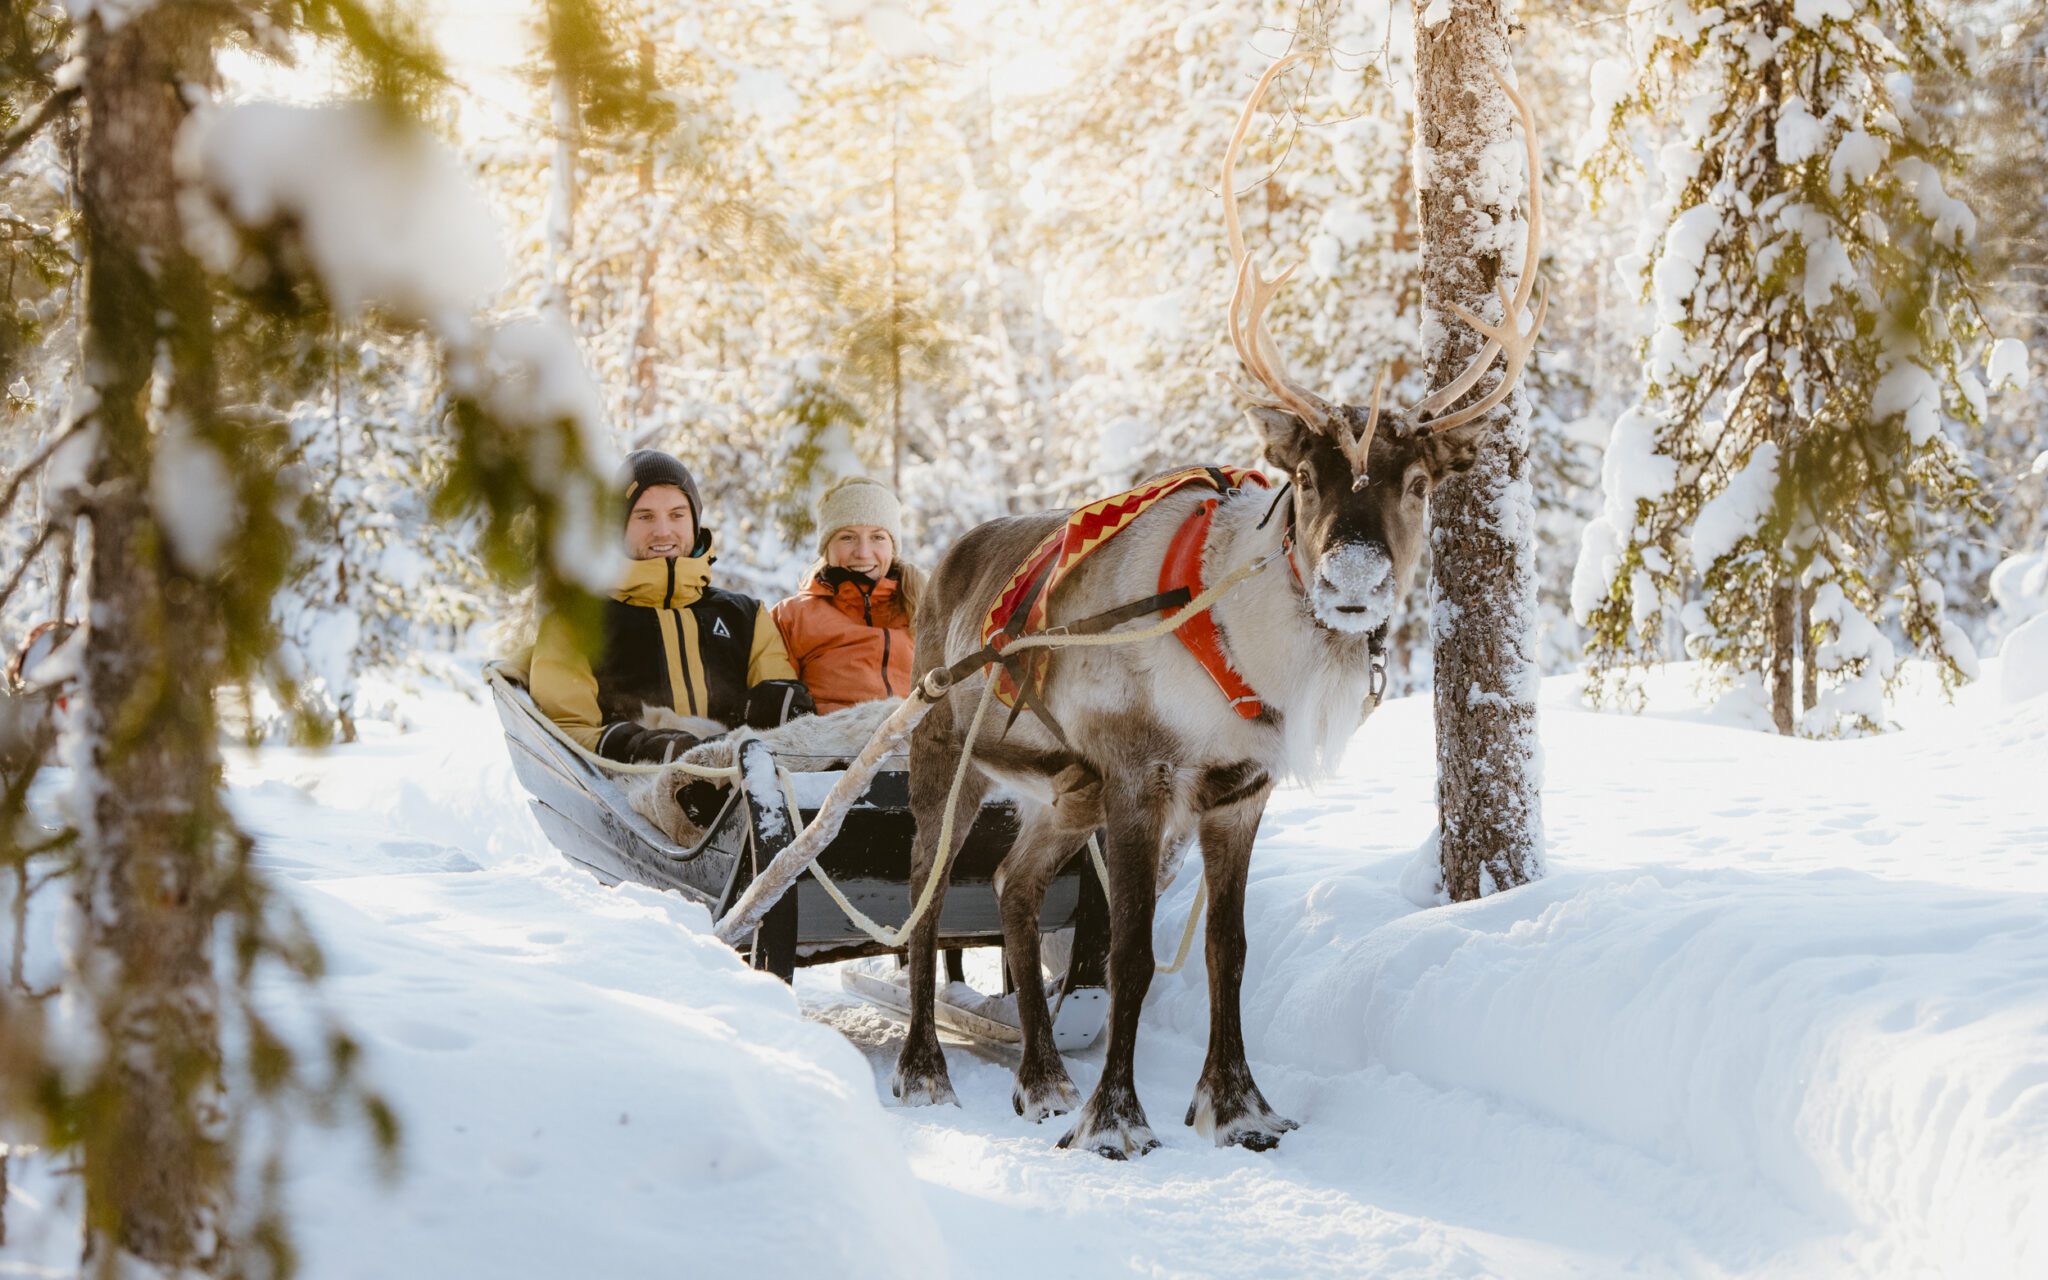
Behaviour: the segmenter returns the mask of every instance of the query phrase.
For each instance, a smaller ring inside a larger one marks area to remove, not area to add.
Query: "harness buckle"
[[[1369,692],[1374,708],[1379,706],[1388,682],[1387,661],[1384,651],[1372,653],[1369,677]]]

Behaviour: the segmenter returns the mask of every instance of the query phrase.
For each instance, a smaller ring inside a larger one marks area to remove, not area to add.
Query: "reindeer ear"
[[[1300,418],[1291,412],[1262,406],[1254,406],[1246,410],[1246,416],[1260,435],[1266,460],[1278,470],[1291,473],[1308,452],[1309,431]]]
[[[1467,427],[1457,427],[1431,437],[1428,442],[1426,455],[1433,477],[1439,480],[1446,474],[1467,472],[1476,462],[1481,436],[1477,423]]]

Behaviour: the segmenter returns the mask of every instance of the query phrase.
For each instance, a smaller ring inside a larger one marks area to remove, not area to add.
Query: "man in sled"
[[[602,604],[602,645],[596,654],[583,653],[568,622],[556,615],[543,618],[531,659],[529,685],[535,704],[579,744],[614,761],[668,763],[704,738],[743,725],[764,729],[814,711],[811,696],[799,681],[768,608],[756,599],[711,586],[710,533],[701,524],[701,503],[694,479],[679,459],[657,450],[639,450],[627,456],[621,476],[627,509],[624,543],[630,562],[621,583]],[[689,728],[652,728],[642,722],[649,708],[666,709],[685,719]]]

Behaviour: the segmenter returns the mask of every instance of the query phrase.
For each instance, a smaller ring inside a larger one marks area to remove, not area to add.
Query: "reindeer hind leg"
[[[1086,835],[1069,828],[1056,808],[1032,803],[1024,808],[1017,840],[997,871],[1006,963],[1013,981],[1023,1046],[1012,1097],[1016,1113],[1034,1122],[1070,1112],[1080,1104],[1081,1098],[1054,1044],[1040,961],[1040,917],[1048,884]]]
[[[1157,892],[1157,869],[1170,795],[1146,778],[1113,784],[1105,778],[1104,801],[1109,840],[1106,856],[1111,921],[1109,974],[1111,994],[1110,1039],[1101,1079],[1058,1146],[1079,1148],[1118,1160],[1145,1153],[1159,1146],[1137,1094],[1134,1077],[1134,1052],[1143,1000],[1154,974],[1152,931]]]
[[[891,1082],[892,1093],[906,1105],[958,1104],[937,1034],[934,1010],[939,924],[951,863],[991,784],[979,769],[970,768],[961,788],[951,848],[940,850],[937,843],[948,794],[961,745],[952,706],[941,702],[913,732],[910,748],[911,807],[916,824],[908,889],[913,905],[937,863],[945,868],[929,904],[909,938],[910,1022]]]

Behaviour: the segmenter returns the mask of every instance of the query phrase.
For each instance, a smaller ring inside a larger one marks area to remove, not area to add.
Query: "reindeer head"
[[[1368,407],[1332,404],[1289,379],[1263,323],[1266,307],[1295,270],[1292,266],[1270,281],[1263,277],[1244,245],[1233,185],[1237,157],[1254,112],[1279,71],[1308,55],[1295,52],[1275,62],[1256,85],[1230,139],[1223,162],[1222,191],[1236,279],[1227,325],[1241,364],[1264,391],[1246,394],[1268,463],[1287,473],[1294,488],[1294,550],[1314,615],[1321,625],[1336,631],[1371,632],[1387,624],[1421,552],[1427,496],[1444,475],[1469,468],[1477,455],[1483,418],[1509,396],[1524,370],[1545,314],[1548,299],[1537,294],[1532,324],[1523,332],[1518,321],[1535,288],[1540,226],[1540,181],[1533,118],[1525,103],[1497,71],[1493,74],[1522,117],[1531,185],[1525,256],[1513,295],[1496,280],[1503,316],[1492,326],[1459,307],[1457,314],[1487,340],[1463,373],[1406,412],[1382,409],[1383,372]],[[1469,405],[1445,412],[1470,392],[1503,352],[1507,367],[1496,384]]]

